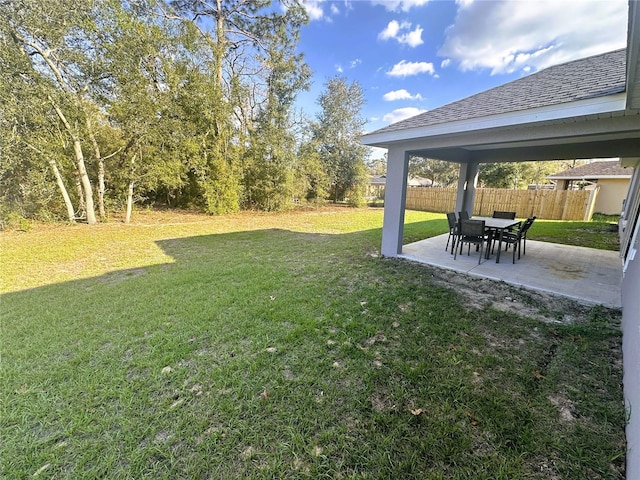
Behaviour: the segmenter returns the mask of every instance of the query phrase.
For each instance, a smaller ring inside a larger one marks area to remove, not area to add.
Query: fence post
[[[591,221],[600,187],[601,186],[596,184],[594,189],[590,191],[590,193],[588,198],[584,216],[584,221]]]

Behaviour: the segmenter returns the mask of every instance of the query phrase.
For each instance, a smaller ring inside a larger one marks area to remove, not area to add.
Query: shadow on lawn
[[[621,372],[617,365],[613,374],[603,352],[612,350],[618,334],[600,324],[601,336],[587,343],[586,334],[507,315],[489,307],[464,308],[464,299],[450,288],[434,284],[430,267],[379,258],[380,228],[342,234],[322,234],[270,229],[162,240],[157,243],[175,262],[115,271],[100,276],[4,295],[2,304],[6,405],[2,426],[6,458],[13,459],[1,471],[8,478],[26,478],[44,467],[51,476],[159,478],[334,478],[341,477],[428,478],[495,478],[494,472],[504,472],[504,478],[573,478],[595,478],[593,471],[603,472],[602,478],[619,478],[623,465],[623,419],[619,396],[597,397],[616,390]],[[560,423],[547,396],[569,385],[586,398],[579,404],[557,395],[559,404],[582,415]],[[406,232],[409,237],[442,233],[443,220],[407,224]],[[583,361],[593,343],[601,346]],[[603,413],[592,405],[603,403]]]

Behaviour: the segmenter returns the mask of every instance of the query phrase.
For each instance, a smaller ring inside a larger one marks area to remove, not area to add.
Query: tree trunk
[[[88,224],[92,225],[97,223],[94,204],[92,187],[86,169],[81,144],[77,137],[73,137],[74,152],[76,159],[76,166],[79,174],[80,180],[84,194],[84,198],[86,210],[86,219]]]
[[[133,154],[132,156],[130,168],[130,177],[127,194],[127,198],[126,211],[125,216],[124,223],[130,223],[132,211],[133,203],[134,184],[135,164],[136,154]]]
[[[61,192],[67,211],[67,215],[70,223],[75,223],[75,213],[73,205],[69,196],[65,185],[55,160],[50,158],[48,162],[51,167],[53,172],[56,179],[56,182]],[[31,149],[44,156],[46,156],[42,151],[32,145],[26,143],[27,147]]]
[[[49,99],[53,106],[59,118],[72,139],[77,170],[84,195],[84,199],[86,211],[86,219],[88,224],[93,224],[97,223],[93,198],[93,190],[86,170],[82,148],[80,141],[59,106],[49,96]]]
[[[85,121],[89,138],[92,145],[98,166],[98,209],[100,218],[104,220],[106,216],[104,203],[105,185],[104,177],[105,175],[104,160],[101,155],[100,148],[94,135],[91,123],[85,114]]]
[[[82,186],[78,172],[77,173],[77,169],[75,172],[75,180],[76,190],[78,197],[78,212],[82,213],[84,215],[86,211],[86,209],[84,199],[84,193],[82,189]]]
[[[75,223],[75,215],[74,208],[63,181],[56,163],[54,159],[50,159],[49,163],[52,169],[58,185],[60,189],[67,209],[67,213],[68,217],[70,223]]]

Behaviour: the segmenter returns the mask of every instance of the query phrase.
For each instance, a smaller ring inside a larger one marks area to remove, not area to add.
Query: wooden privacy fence
[[[473,215],[486,216],[492,216],[494,210],[505,211],[515,211],[518,218],[524,218],[534,215],[541,219],[587,221],[591,219],[598,191],[598,187],[592,190],[523,190],[479,188],[476,192]],[[457,188],[408,188],[406,198],[406,209],[445,213],[454,212]]]

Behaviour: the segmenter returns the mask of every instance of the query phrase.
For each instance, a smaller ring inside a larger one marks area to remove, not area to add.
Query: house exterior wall
[[[567,190],[568,188],[568,180],[557,180],[556,183],[556,190]]]
[[[622,253],[624,265],[621,289],[623,314],[622,319],[623,343],[624,396],[628,414],[628,421],[626,429],[627,445],[627,466],[626,479],[640,479],[640,294],[640,209],[637,202],[640,196],[640,162],[635,169],[627,197],[633,206],[628,205],[627,210],[631,209],[631,217],[627,218],[627,226],[635,225],[632,232],[623,232],[622,235],[630,235],[629,249]],[[625,212],[625,217],[629,217],[629,212]]]
[[[634,259],[628,263],[622,282],[622,296],[623,318],[622,322],[623,336],[624,381],[624,394],[629,418],[626,429],[627,445],[627,479],[640,479],[640,317],[640,297],[638,293],[640,282],[640,252],[637,252]],[[636,250],[640,249],[638,245],[638,226],[636,226]]]
[[[630,179],[600,179],[597,184],[601,187],[600,188],[594,209],[594,213],[612,214],[610,215],[620,214],[622,207],[622,202],[626,197],[628,188],[629,188]]]

